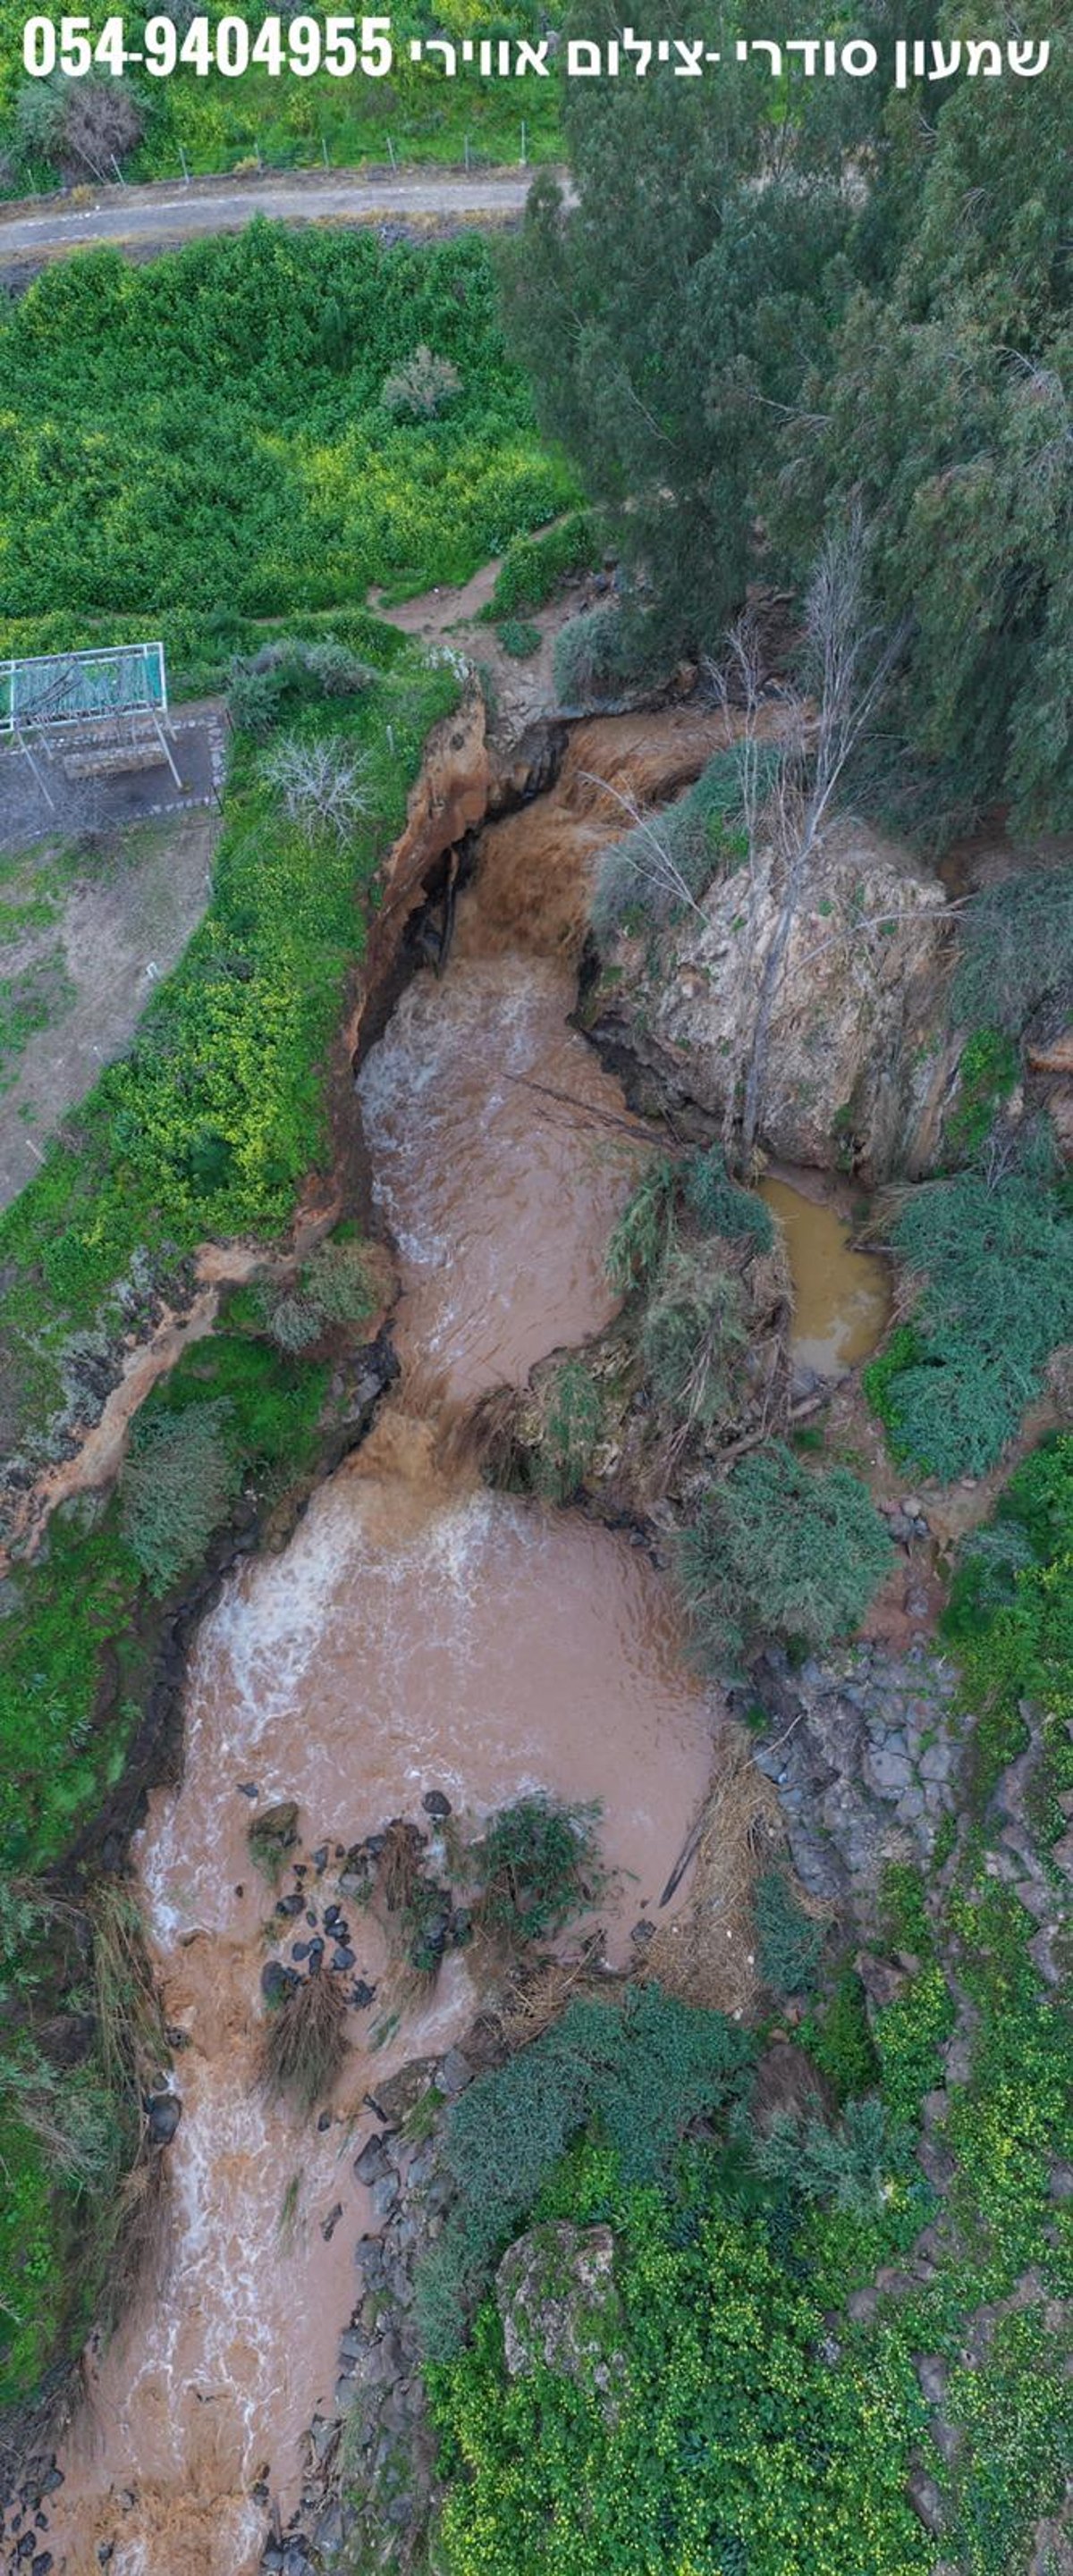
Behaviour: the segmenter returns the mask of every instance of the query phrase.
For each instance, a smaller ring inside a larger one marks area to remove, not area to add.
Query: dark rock
[[[249,1830],[251,1845],[280,1856],[296,1843],[299,1810],[296,1800],[285,1800],[277,1803],[261,1811],[253,1817]]]
[[[155,2146],[166,2146],[174,2138],[182,2115],[182,2103],[178,2096],[169,2091],[151,2097],[147,2103],[149,2138]]]
[[[949,2364],[939,2355],[923,2355],[917,2358],[916,2369],[921,2391],[930,2406],[937,2407],[942,2404],[949,2381]]]
[[[347,1946],[336,1946],[331,1956],[330,1965],[333,1970],[340,1972],[347,1972],[355,1966],[355,1952]]]
[[[342,1908],[339,1902],[334,1902],[325,1908],[323,1918],[325,1931],[334,1931],[342,1915]]]
[[[398,2127],[427,2091],[433,2079],[436,2061],[429,2056],[413,2060],[367,2094],[366,2100],[386,2126]]]
[[[346,2535],[342,2509],[338,2502],[333,2501],[321,2515],[317,2523],[314,2536],[316,2546],[321,2555],[329,2558],[341,2549]]]
[[[290,1990],[293,1980],[292,1976],[279,1960],[271,1959],[262,1967],[260,1983],[262,1995],[270,2007],[277,2006]]]
[[[344,2213],[342,2203],[337,2201],[322,2223],[321,2231],[324,2241],[330,2242],[337,2226]]]
[[[423,1810],[431,1817],[437,1819],[445,1819],[451,1815],[452,1811],[451,1803],[443,1793],[433,1790],[424,1794],[422,1801]]]
[[[323,1958],[325,1945],[322,1937],[318,1936],[309,1943],[309,1957],[311,1973],[318,1969]]]
[[[31,2572],[31,2576],[52,2576],[54,2561],[52,2553],[46,2550],[33,2558]]]
[[[909,2502],[926,2529],[935,2538],[941,2533],[944,2522],[944,2500],[937,2482],[923,2469],[918,2467],[911,2470],[907,2485],[907,2493]]]
[[[238,1793],[249,1799],[256,1801],[258,1794],[257,1784],[252,1782],[237,1783]]]
[[[320,2113],[317,2123],[318,2133],[324,2133],[332,2126],[332,2115],[330,2111],[324,2110]]]
[[[389,2170],[372,2187],[372,2205],[375,2218],[382,2223],[391,2216],[399,2200],[400,2190],[398,2177]]]
[[[363,2186],[371,2188],[389,2169],[389,2162],[384,2141],[380,2135],[374,2135],[369,2139],[355,2159],[353,2169],[356,2178]]]
[[[453,2045],[446,2053],[437,2070],[437,2088],[450,2100],[456,2099],[468,2086],[472,2080],[472,2069],[462,2051]]]
[[[305,1920],[308,1927],[314,1930],[317,1930],[319,1918],[316,1910],[312,1908],[307,1908],[305,1915]]]
[[[275,1910],[278,1915],[284,1918],[293,1918],[302,1912],[304,1900],[300,1892],[293,1892],[278,1901]]]
[[[301,1939],[294,1942],[291,1947],[291,1957],[298,1962],[303,1962],[308,1958],[311,1946],[308,1941]]]
[[[327,1866],[329,1855],[329,1847],[325,1842],[314,1853],[312,1857],[312,1864],[318,1876],[322,1875]]]
[[[377,1988],[363,1979],[357,1979],[351,1991],[351,2001],[354,2008],[358,2010],[367,2009],[373,2002]]]

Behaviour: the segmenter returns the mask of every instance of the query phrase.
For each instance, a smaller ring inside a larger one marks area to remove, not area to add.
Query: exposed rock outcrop
[[[945,994],[950,946],[946,893],[906,849],[855,821],[841,819],[825,834],[790,941],[773,1020],[761,1137],[770,1152],[793,1163],[853,1169],[871,1184],[898,1172],[914,1177],[934,1167],[957,1053],[945,1030]],[[746,1060],[755,1007],[756,959],[764,958],[775,927],[779,890],[772,870],[761,884],[755,939],[750,946],[744,874],[737,870],[713,884],[698,915],[691,912],[658,938],[622,935],[598,990],[595,1036],[624,1048],[656,1077],[656,1089],[670,1102],[690,1101],[721,1121],[729,1088]]]

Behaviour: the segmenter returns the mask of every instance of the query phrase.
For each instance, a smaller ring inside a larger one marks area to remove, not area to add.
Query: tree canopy
[[[821,530],[856,509],[870,531],[870,578],[879,619],[911,626],[877,793],[936,834],[999,799],[1022,826],[1061,828],[1073,819],[1073,515],[1070,286],[1073,183],[1066,140],[1073,108],[1067,0],[1054,12],[1031,0],[1014,31],[999,7],[973,20],[971,34],[1051,39],[1051,64],[1042,78],[953,79],[901,94],[892,88],[893,36],[884,0],[866,0],[856,23],[878,43],[880,69],[871,80],[770,79],[766,66],[732,62],[735,35],[752,13],[702,12],[706,43],[721,47],[725,67],[694,87],[667,74],[570,84],[566,110],[574,202],[547,176],[535,185],[521,242],[505,251],[509,329],[536,386],[544,424],[565,442],[646,590],[660,630],[677,644],[714,646],[752,577],[802,584]],[[949,40],[963,33],[959,8],[921,3],[898,31]],[[769,11],[759,34],[780,35]]]

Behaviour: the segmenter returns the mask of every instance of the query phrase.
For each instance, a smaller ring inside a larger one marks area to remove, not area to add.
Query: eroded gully
[[[285,1945],[246,1845],[251,1804],[296,1799],[315,1914],[334,1896],[341,1851],[397,1814],[416,1816],[430,1787],[476,1817],[531,1788],[602,1804],[604,1851],[621,1884],[602,1914],[610,1957],[622,1958],[640,1905],[656,1901],[707,1787],[720,1713],[686,1665],[663,1579],[628,1535],[481,1489],[452,1433],[474,1399],[493,1385],[522,1383],[536,1360],[601,1328],[613,1311],[603,1264],[608,1233],[639,1165],[619,1087],[568,1022],[581,880],[591,850],[621,827],[621,806],[595,795],[582,776],[614,765],[644,795],[686,783],[713,749],[712,725],[673,714],[593,728],[572,746],[557,790],[486,832],[444,979],[419,974],[367,1058],[357,1086],[379,1202],[398,1249],[403,1291],[393,1327],[403,1375],[365,1444],[321,1488],[284,1552],[242,1565],[200,1628],[187,1677],[183,1781],[156,1794],[134,1853],[168,2022],[184,2039],[175,2061],[184,2114],[172,2147],[167,2260],[103,2355],[89,2358],[87,2396],[66,2440],[49,2536],[58,2576],[244,2576],[259,2563],[269,2496],[285,2520],[300,2485],[304,2431],[332,2389],[339,2334],[354,2301],[353,2247],[371,2216],[352,2164],[370,2124],[364,2094],[393,2064],[446,2045],[471,2019],[476,2000],[462,1956],[447,1963],[430,2004],[372,2050],[379,2005],[350,2013],[350,2052],[324,2127],[300,2126],[257,2090],[261,1967]],[[371,1922],[350,1908],[357,1972],[375,1986],[384,1969]]]

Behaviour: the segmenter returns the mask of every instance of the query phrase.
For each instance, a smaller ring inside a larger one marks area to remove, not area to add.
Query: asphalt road
[[[240,229],[259,215],[291,223],[365,224],[416,219],[450,227],[513,218],[522,211],[533,171],[519,169],[488,172],[414,170],[375,176],[333,171],[195,181],[188,185],[100,188],[89,205],[72,206],[66,197],[44,198],[0,208],[0,271],[40,265],[88,243],[109,242],[138,255],[204,235]]]

